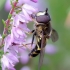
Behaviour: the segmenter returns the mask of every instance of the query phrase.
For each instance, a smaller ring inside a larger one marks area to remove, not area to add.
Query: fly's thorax
[[[36,30],[39,31],[45,30],[43,29],[46,28],[46,24],[42,23],[39,23],[34,26],[36,26]]]
[[[42,26],[38,26],[37,28],[36,26],[36,31],[41,32],[42,30]]]

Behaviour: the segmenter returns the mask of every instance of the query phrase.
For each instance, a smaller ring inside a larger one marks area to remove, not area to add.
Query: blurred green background
[[[70,7],[70,0],[45,0],[48,5],[49,8],[48,9],[50,13],[52,26],[57,31],[59,36],[59,40],[58,41],[54,43],[53,43],[50,39],[48,43],[50,44],[50,43],[55,45],[58,49],[58,52],[52,55],[46,54],[45,55],[44,60],[44,64],[42,66],[41,70],[70,70],[70,27],[69,29],[70,25],[69,18],[70,17],[69,13],[70,9],[69,11]],[[0,33],[2,34],[3,29],[3,25],[1,20],[3,19],[6,20],[8,15],[8,11],[7,13],[4,8],[5,0],[1,0],[0,3]],[[19,64],[16,66],[17,70],[18,70],[23,66],[28,66],[32,69],[30,70],[37,70],[38,66],[38,62],[39,56],[37,56],[37,57],[32,59],[25,65],[21,64],[20,66]]]

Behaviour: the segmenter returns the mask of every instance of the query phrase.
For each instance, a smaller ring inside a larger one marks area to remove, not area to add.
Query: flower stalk
[[[8,18],[5,22],[6,27],[5,25],[4,28],[3,35],[6,36],[7,36],[8,28],[10,21],[11,18],[15,8],[16,8],[18,1],[19,0],[16,0],[13,4],[12,2],[12,7],[9,13]],[[2,37],[2,40],[0,44],[0,48],[1,50],[4,40],[5,36],[3,39]]]

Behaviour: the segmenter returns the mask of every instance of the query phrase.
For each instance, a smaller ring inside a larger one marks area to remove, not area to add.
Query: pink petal
[[[28,11],[25,11],[24,9],[22,10],[24,15],[27,20],[31,21],[32,20],[27,12]]]
[[[4,49],[4,51],[5,53],[10,46],[12,42],[12,40],[11,35],[9,35],[5,38],[4,43],[5,41]]]
[[[1,59],[1,63],[3,64],[5,68],[8,67],[9,67],[9,62],[6,56],[4,54],[3,57]]]
[[[24,4],[23,7],[23,9],[26,9],[32,12],[36,12],[37,10],[33,7],[27,4]]]

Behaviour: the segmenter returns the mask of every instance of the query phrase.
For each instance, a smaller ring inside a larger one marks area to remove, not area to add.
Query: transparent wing
[[[44,55],[45,49],[44,48],[42,49],[41,50],[39,58],[38,70],[40,70],[43,62]]]
[[[46,39],[42,34],[42,38],[40,39],[42,39],[41,48],[39,59],[38,70],[40,70],[41,67],[43,62],[44,55],[45,51]]]
[[[56,42],[58,39],[58,34],[56,30],[52,29],[52,31],[51,38],[53,42]]]

